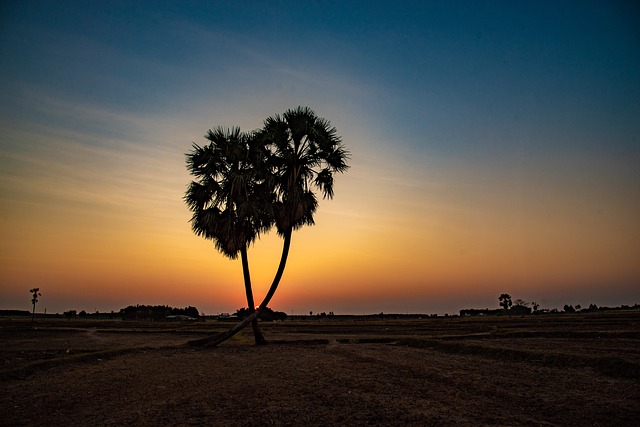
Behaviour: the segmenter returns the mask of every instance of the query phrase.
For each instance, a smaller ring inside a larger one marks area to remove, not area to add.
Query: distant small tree
[[[571,305],[564,305],[563,310],[567,313],[575,313],[575,310],[573,306]]]
[[[528,307],[529,303],[521,299],[516,299],[513,303],[513,305],[510,311],[512,313],[516,315],[526,315],[531,314],[532,309]]]
[[[64,312],[64,314],[65,318],[70,319],[76,317],[77,313],[76,310],[71,310]]]
[[[251,314],[248,308],[243,307],[243,308],[238,309],[234,314],[240,319],[244,319],[250,315]]]
[[[279,321],[284,320],[288,317],[286,313],[278,311],[275,311],[267,307],[261,312],[260,316],[260,320],[265,321]]]
[[[534,301],[534,302],[530,303],[532,304],[533,312],[536,313],[537,313],[539,309],[539,305],[538,303]]]
[[[34,320],[36,303],[38,302],[38,297],[42,295],[39,291],[39,288],[32,288],[30,291],[31,295],[32,293],[32,298],[31,302],[33,307],[32,312],[32,321]]]
[[[165,307],[163,315],[181,315],[191,317],[196,319],[200,317],[200,314],[197,308],[192,306],[183,308],[179,308]],[[168,312],[168,314],[164,313]],[[158,320],[162,320],[161,318]]]
[[[499,297],[500,305],[506,312],[509,316],[510,317],[511,316],[509,310],[512,306],[512,300],[510,295],[508,294],[501,294]]]
[[[579,304],[578,304],[575,306],[575,310],[579,312],[580,310],[581,312],[582,306]]]

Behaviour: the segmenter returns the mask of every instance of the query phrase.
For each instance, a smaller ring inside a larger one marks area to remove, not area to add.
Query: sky
[[[259,129],[267,117],[298,106],[308,106],[335,126],[351,156],[349,171],[336,177],[334,200],[321,200],[314,226],[295,231],[284,276],[270,307],[289,313],[455,313],[464,308],[496,308],[502,292],[549,309],[571,304],[613,306],[640,303],[640,6],[634,1],[406,1],[180,1],[6,1],[0,7],[0,308],[31,310],[29,288],[40,287],[39,311],[116,311],[131,304],[193,305],[208,315],[246,307],[240,260],[225,259],[210,242],[191,233],[190,213],[182,199],[190,179],[184,156],[214,126]],[[277,268],[283,241],[272,231],[248,249],[256,302],[262,300]]]

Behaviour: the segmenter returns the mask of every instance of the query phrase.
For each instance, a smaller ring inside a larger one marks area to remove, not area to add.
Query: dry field
[[[214,322],[198,323],[138,323],[115,321],[85,321],[0,319],[2,366],[0,370],[0,426],[106,425],[346,425],[637,425],[640,418],[640,312],[518,317],[492,317],[362,321],[291,321],[261,324],[270,345],[253,346],[249,330],[216,348],[198,349],[184,345],[186,341],[224,330],[230,324]]]

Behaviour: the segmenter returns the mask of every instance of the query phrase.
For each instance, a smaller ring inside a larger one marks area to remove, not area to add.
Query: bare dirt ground
[[[0,319],[1,366],[0,371],[0,425],[14,426],[97,425],[381,425],[637,425],[640,418],[640,312],[510,318],[503,317],[362,321],[297,321],[261,324],[270,345],[253,346],[250,329],[216,348],[190,348],[184,342],[227,329],[227,323],[136,323],[116,321],[85,321]]]

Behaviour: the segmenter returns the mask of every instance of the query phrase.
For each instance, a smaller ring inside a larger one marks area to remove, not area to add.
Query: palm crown
[[[312,187],[318,188],[325,198],[333,198],[333,173],[342,173],[348,169],[346,162],[349,156],[337,134],[336,128],[332,126],[329,121],[319,117],[308,107],[298,107],[286,111],[282,116],[276,115],[265,120],[261,136],[269,149],[270,154],[268,161],[275,193],[277,199],[273,204],[276,225],[279,234],[283,235],[287,232],[305,225],[314,225],[313,215],[319,205]]]
[[[235,259],[241,249],[252,242],[272,225],[271,203],[268,180],[262,167],[266,154],[265,148],[259,145],[254,133],[243,133],[236,127],[229,129],[218,127],[208,131],[205,137],[211,144],[202,147],[194,143],[191,151],[187,156],[187,168],[196,179],[189,184],[185,197],[186,203],[193,213],[191,223],[193,231],[198,235],[213,240],[217,249],[230,258]]]

